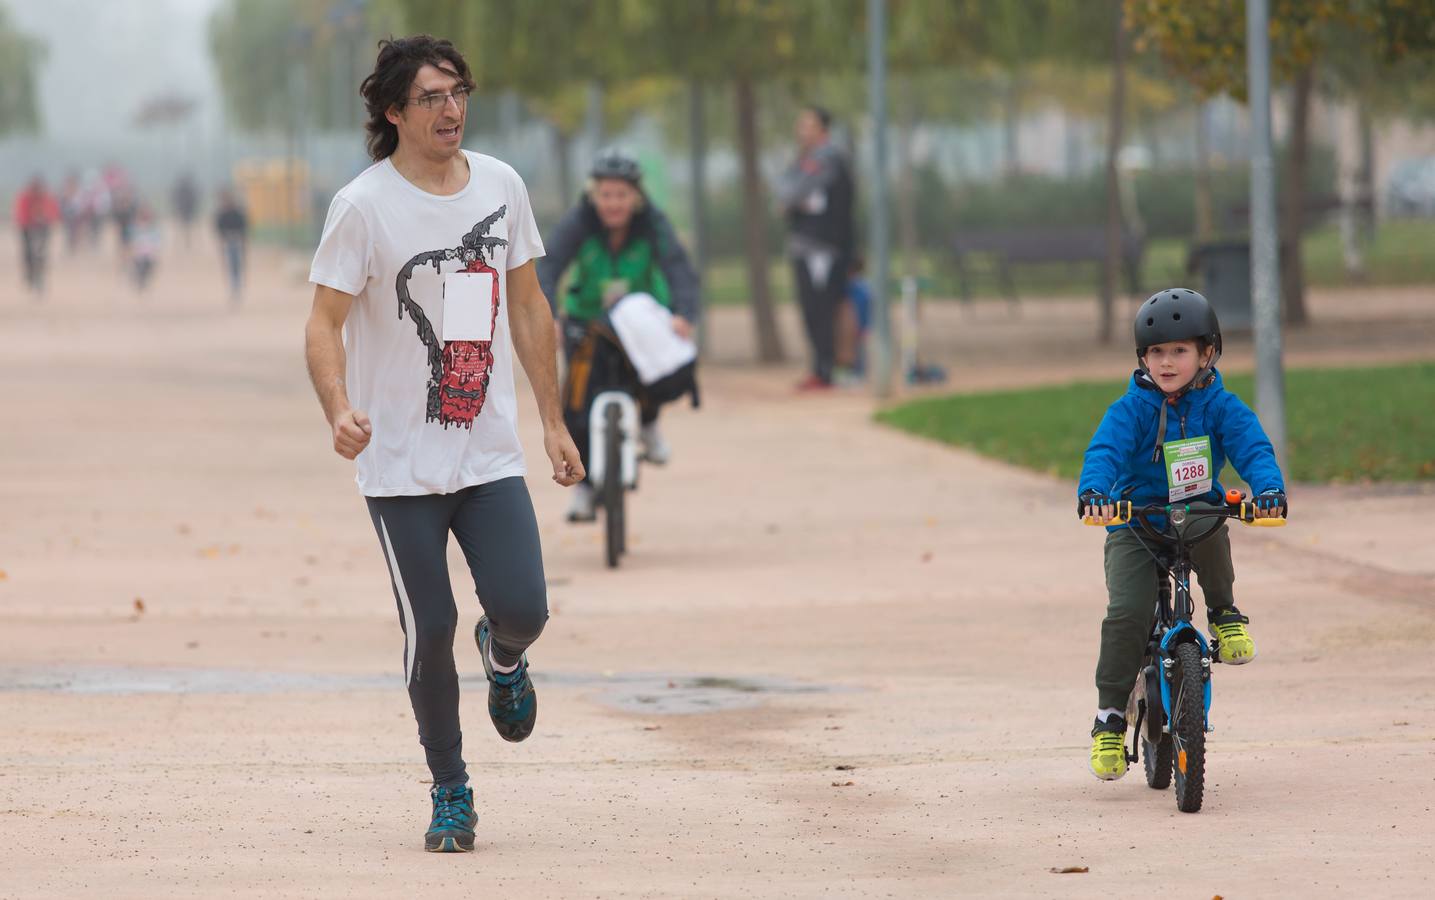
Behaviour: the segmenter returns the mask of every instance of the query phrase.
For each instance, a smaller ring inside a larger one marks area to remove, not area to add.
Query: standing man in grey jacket
[[[825,109],[811,105],[800,112],[795,126],[799,153],[777,184],[777,197],[789,225],[789,255],[793,263],[797,291],[812,353],[812,371],[798,386],[801,391],[831,388],[835,355],[836,312],[844,294],[855,249],[853,217],[854,187],[849,161],[830,138],[831,116]]]

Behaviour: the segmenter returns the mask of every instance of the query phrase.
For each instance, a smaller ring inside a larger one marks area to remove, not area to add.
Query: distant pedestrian
[[[198,214],[200,199],[199,189],[192,175],[185,173],[175,183],[172,200],[174,213],[180,227],[185,247],[189,248],[192,242],[192,229]]]
[[[216,213],[215,224],[226,266],[230,290],[231,305],[237,306],[241,300],[249,225],[246,212],[238,202],[232,191],[226,190],[219,195],[219,207]]]
[[[855,192],[850,163],[830,139],[831,115],[821,107],[809,106],[799,114],[795,128],[799,154],[778,182],[777,195],[789,225],[789,254],[793,263],[796,286],[812,354],[812,371],[798,386],[800,390],[819,390],[832,387],[835,358],[836,313],[847,289],[847,276],[854,251],[853,205]]]
[[[60,221],[61,215],[57,200],[46,187],[42,178],[37,174],[17,197],[14,206],[14,221],[21,238],[22,266],[25,282],[37,296],[43,293],[48,250],[48,242],[51,229]]]
[[[66,238],[67,251],[73,253],[78,250],[82,236],[81,227],[83,219],[85,200],[78,174],[72,171],[66,178],[62,185],[58,200]]]
[[[161,236],[154,213],[147,205],[139,204],[136,208],[130,233],[129,254],[131,269],[136,288],[142,293],[147,289],[156,267],[161,244]]]

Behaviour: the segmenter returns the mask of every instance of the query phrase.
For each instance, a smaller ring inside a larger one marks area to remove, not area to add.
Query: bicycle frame
[[[1172,670],[1175,664],[1174,646],[1185,641],[1198,644],[1202,660],[1203,702],[1205,713],[1205,730],[1210,732],[1209,714],[1212,698],[1210,676],[1212,649],[1206,638],[1191,621],[1195,606],[1190,589],[1191,567],[1188,544],[1179,536],[1170,560],[1158,556],[1158,561],[1165,570],[1161,577],[1167,581],[1165,590],[1158,591],[1157,615],[1152,635],[1150,656],[1159,663],[1157,667],[1163,716],[1162,730],[1169,734],[1174,716],[1171,692]],[[1212,528],[1202,539],[1214,534],[1219,528]]]

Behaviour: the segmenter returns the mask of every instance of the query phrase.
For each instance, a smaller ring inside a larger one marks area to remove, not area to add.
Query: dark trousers
[[[405,641],[404,665],[408,691],[434,784],[453,787],[467,782],[459,719],[459,687],[453,652],[458,616],[447,567],[446,550],[450,531],[457,539],[474,580],[477,596],[492,629],[492,656],[500,666],[514,665],[541,633],[547,620],[546,590],[537,522],[524,479],[516,476],[446,494],[365,498],[390,571]]]
[[[1105,545],[1105,576],[1108,592],[1108,609],[1103,623],[1096,680],[1099,696],[1097,708],[1125,710],[1154,623],[1158,592],[1158,578],[1163,574],[1147,548],[1152,542],[1129,527],[1109,533]],[[1217,533],[1192,548],[1191,561],[1209,610],[1234,606],[1233,585],[1235,579],[1227,526],[1222,522]]]
[[[232,298],[237,299],[242,288],[244,265],[245,247],[243,239],[223,238],[223,249],[229,281]]]
[[[831,383],[835,361],[836,314],[845,292],[848,270],[848,259],[838,253],[834,258],[824,283],[817,284],[805,260],[799,256],[792,261],[799,302],[812,356],[812,373],[822,381]]]
[[[49,231],[48,227],[28,227],[21,229],[22,250],[24,277],[27,285],[36,292],[43,290]]]

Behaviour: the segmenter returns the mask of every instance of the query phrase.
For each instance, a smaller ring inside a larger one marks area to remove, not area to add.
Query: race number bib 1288
[[[1209,436],[1203,436],[1164,443],[1163,447],[1170,501],[1175,502],[1210,492],[1213,482],[1212,459]]]

